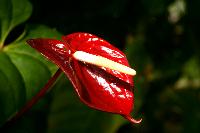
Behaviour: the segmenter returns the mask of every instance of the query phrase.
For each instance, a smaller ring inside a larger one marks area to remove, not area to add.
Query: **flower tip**
[[[141,117],[139,120],[137,120],[133,118],[129,115],[121,115],[130,122],[134,124],[138,124],[141,123],[142,119]]]
[[[25,41],[28,43],[29,44],[33,43],[33,39],[29,39]]]
[[[29,44],[29,45],[33,47],[35,45],[34,40],[35,39],[29,39],[25,41]]]

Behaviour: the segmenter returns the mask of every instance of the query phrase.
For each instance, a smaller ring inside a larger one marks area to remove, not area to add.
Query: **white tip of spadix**
[[[80,61],[81,61],[91,64],[101,67],[104,67],[114,70],[130,75],[134,76],[135,74],[136,76],[136,72],[135,70],[131,68],[116,62],[101,56],[98,56],[91,54],[81,51],[76,51],[73,55],[74,58]]]

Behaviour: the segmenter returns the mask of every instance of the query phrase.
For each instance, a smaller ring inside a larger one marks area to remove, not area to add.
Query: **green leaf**
[[[48,81],[48,80],[51,75],[51,74],[47,66],[41,62],[36,58],[33,57],[29,55],[24,54],[19,52],[20,53],[14,52],[8,52],[8,54],[12,61],[18,69],[22,76],[24,80],[26,89],[26,96],[27,100],[30,100],[36,93],[37,95],[38,89],[42,88],[44,84],[42,83],[41,85],[41,79],[44,81]]]
[[[29,1],[25,0],[1,0],[0,3],[0,47],[2,47],[3,46],[6,39],[6,38],[13,28],[14,28],[18,25],[26,21],[30,16],[32,12],[32,7]]]
[[[35,26],[31,25],[26,27],[26,32],[25,37],[11,45],[7,45],[0,53],[0,105],[1,109],[0,114],[0,127],[3,124],[18,111],[24,106],[26,102],[32,98],[45,84],[51,76],[51,75],[57,68],[56,66],[48,61],[41,55],[33,49],[25,42],[27,38],[44,37],[58,37],[61,35],[56,31],[51,29],[45,26]]]
[[[72,132],[85,133],[89,132],[102,133],[113,133],[117,131],[119,127],[123,124],[126,120],[119,115],[114,115],[110,113],[103,112],[91,109],[82,103],[76,95],[76,93],[72,87],[71,83],[65,78],[65,75],[62,76],[56,86],[52,89],[53,93],[53,97],[51,106],[48,118],[48,133],[67,132]]]
[[[25,36],[19,40],[15,42],[11,45],[6,46],[4,49],[5,51],[10,52],[25,54],[25,55],[32,56],[34,58],[36,58],[43,63],[47,65],[50,70],[52,74],[57,70],[57,67],[43,56],[40,53],[29,46],[28,45],[26,42],[26,40],[33,38],[52,38],[59,39],[61,38],[61,34],[59,33],[54,29],[52,29],[46,26],[42,25],[28,25],[25,30]]]
[[[0,115],[0,125],[2,125],[5,121],[9,119],[9,117],[15,114],[18,109],[22,107],[22,106],[25,102],[26,95],[25,94],[26,92],[24,84],[22,77],[19,72],[15,65],[14,65],[10,59],[4,52],[0,52],[0,64],[1,62],[0,69],[0,108],[1,106]]]
[[[12,18],[10,26],[11,29],[18,25],[19,24],[25,22],[30,16],[32,12],[32,6],[29,1],[25,0],[12,0]]]

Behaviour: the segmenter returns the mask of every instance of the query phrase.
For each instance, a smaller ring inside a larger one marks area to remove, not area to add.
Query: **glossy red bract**
[[[27,41],[30,45],[56,64],[62,69],[72,83],[81,101],[92,108],[108,112],[116,113],[125,116],[125,118],[129,119],[131,111],[133,107],[134,99],[132,90],[133,86],[132,76],[113,70],[104,67],[100,67],[82,62],[79,61],[73,58],[72,54],[77,51],[83,51],[95,55],[99,55],[129,67],[129,65],[125,55],[121,51],[110,44],[106,41],[94,35],[87,33],[74,33],[66,36],[63,36],[62,41],[51,39],[44,39],[40,38],[36,39],[31,39]],[[137,123],[138,121],[132,121]]]

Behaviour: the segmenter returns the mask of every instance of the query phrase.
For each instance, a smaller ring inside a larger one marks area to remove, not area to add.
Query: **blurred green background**
[[[9,117],[23,106],[26,101],[30,100],[45,83],[56,70],[56,66],[50,63],[39,54],[24,43],[27,38],[42,37],[60,38],[61,34],[64,35],[79,31],[92,33],[101,37],[107,40],[115,46],[124,51],[132,67],[138,72],[134,80],[135,86],[134,90],[135,96],[135,104],[132,116],[143,119],[142,123],[138,125],[132,125],[120,116],[90,109],[81,103],[75,93],[71,85],[64,75],[61,76],[51,91],[36,105],[19,120],[8,128],[2,128],[2,132],[37,133],[35,132],[60,133],[123,133],[146,132],[181,133],[200,133],[200,26],[200,15],[199,10],[200,4],[199,0],[130,0],[103,0],[99,1],[89,0],[80,1],[72,0],[29,0],[32,8],[23,3],[25,0],[7,0],[10,1],[15,1],[15,5],[19,4],[24,5],[27,9],[15,16],[17,18],[23,14],[29,13],[25,19],[11,28],[4,42],[4,46],[1,50],[0,55],[0,109],[0,123],[2,126]],[[21,10],[12,10],[10,13],[4,14],[10,11],[9,4],[5,0],[1,0],[0,10],[1,38],[3,37],[6,20],[11,18]],[[11,80],[10,85],[18,86],[22,91],[17,91],[19,101],[12,101],[16,92],[9,91],[9,87],[6,83]],[[7,76],[8,81],[4,78],[6,74],[17,75],[20,77],[12,77]],[[9,66],[9,61],[13,66]]]

